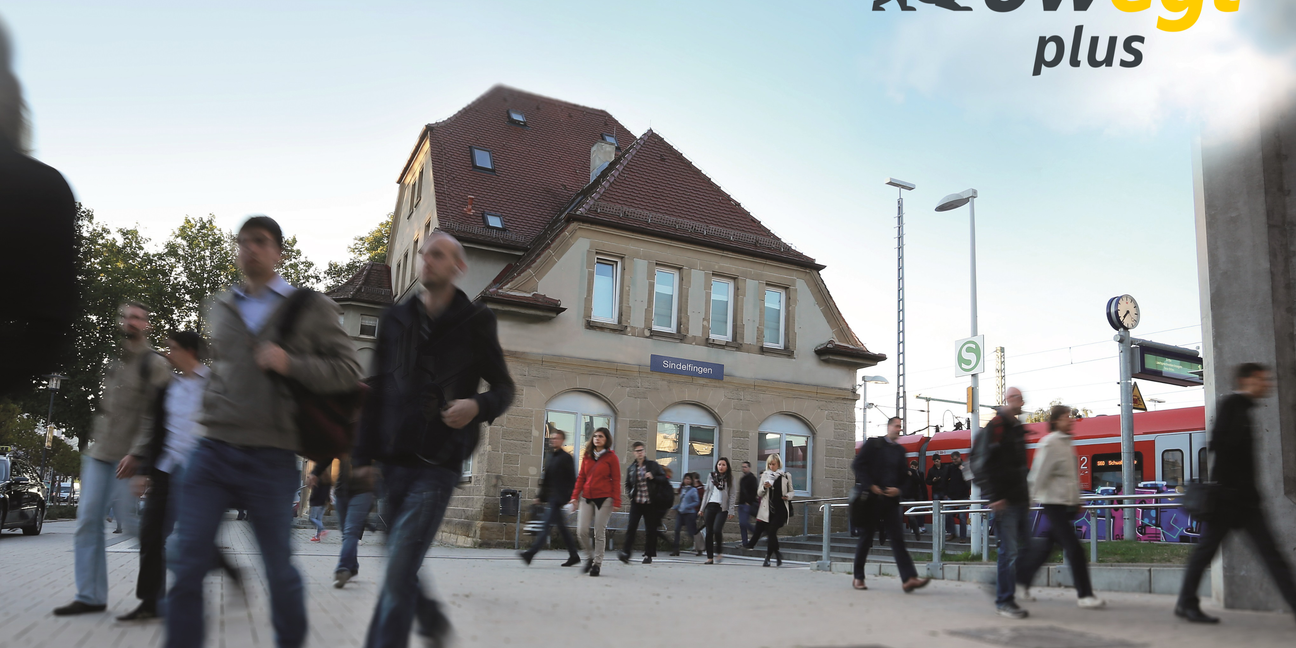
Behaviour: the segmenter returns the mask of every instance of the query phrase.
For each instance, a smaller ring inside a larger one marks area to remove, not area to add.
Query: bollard
[[[831,560],[830,556],[831,546],[831,512],[832,506],[830,502],[826,502],[822,505],[823,523],[823,536],[821,561],[816,565],[816,569],[822,571],[831,571]]]
[[[1090,522],[1090,532],[1091,536],[1090,547],[1090,563],[1097,563],[1098,557],[1097,542],[1098,544],[1098,524],[1099,520],[1097,512],[1090,510],[1085,512]]]

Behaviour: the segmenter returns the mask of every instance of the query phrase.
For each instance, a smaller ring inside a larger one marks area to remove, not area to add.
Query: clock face
[[[1140,312],[1138,304],[1132,296],[1128,295],[1122,295],[1117,301],[1115,308],[1116,319],[1122,328],[1129,330],[1136,328],[1140,319]]]

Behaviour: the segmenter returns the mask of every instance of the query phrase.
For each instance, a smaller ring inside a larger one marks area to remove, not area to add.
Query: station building
[[[390,270],[373,263],[331,294],[344,307],[344,323],[367,361],[378,314],[389,303],[410,298],[417,290],[417,249],[430,233],[438,229],[458,237],[466,249],[469,268],[459,287],[497,313],[500,339],[518,390],[512,410],[488,427],[474,456],[464,464],[461,493],[453,498],[439,540],[462,545],[512,544],[513,518],[498,515],[502,489],[518,489],[524,503],[534,497],[542,473],[546,429],[564,430],[574,456],[598,426],[613,430],[615,452],[626,462],[632,441],[646,442],[649,456],[671,469],[676,483],[687,471],[710,472],[719,456],[760,469],[769,453],[782,454],[799,498],[845,497],[853,482],[849,467],[855,449],[856,372],[886,359],[868,350],[844,319],[821,276],[823,266],[775,235],[656,131],[635,135],[606,112],[497,85],[445,120],[423,127],[397,178],[399,188],[389,244]]]

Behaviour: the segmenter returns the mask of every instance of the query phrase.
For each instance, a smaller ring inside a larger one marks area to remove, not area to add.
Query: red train
[[[1193,480],[1205,478],[1207,471],[1207,438],[1204,406],[1134,414],[1135,452],[1135,482],[1163,482],[1165,489],[1174,490]],[[1082,490],[1093,492],[1105,487],[1120,488],[1122,483],[1120,416],[1097,416],[1077,421],[1073,433],[1079,464]],[[906,448],[908,457],[918,459],[924,473],[936,459],[948,464],[950,454],[959,450],[966,460],[970,453],[970,430],[955,430],[928,437],[917,435],[903,436],[898,441]],[[1046,423],[1026,424],[1028,455],[1032,459],[1037,442],[1049,431]]]

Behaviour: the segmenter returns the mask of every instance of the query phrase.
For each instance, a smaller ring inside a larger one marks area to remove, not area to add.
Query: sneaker
[[[1083,609],[1097,609],[1105,607],[1105,601],[1094,596],[1090,596],[1079,598],[1077,602],[1078,606]]]
[[[116,617],[117,621],[123,622],[142,621],[152,620],[159,617],[155,609],[150,607],[142,602],[136,609],[126,614]]]
[[[1019,601],[1033,602],[1036,600],[1034,596],[1030,594],[1030,586],[1018,584],[1016,587],[1014,598]]]
[[[124,531],[120,528],[117,528],[111,533],[116,534],[120,534]]]
[[[309,541],[312,542],[320,542],[320,536],[317,535],[312,537]]]
[[[642,564],[651,564],[652,562],[652,556],[645,556],[642,561]]]
[[[1219,624],[1220,618],[1208,615],[1201,611],[1200,607],[1194,606],[1176,605],[1174,612],[1175,616],[1182,618],[1190,622],[1206,624]]]
[[[1004,617],[1016,619],[1023,619],[1028,617],[1028,612],[1020,608],[1013,601],[1002,605],[997,606],[997,614]]]
[[[363,539],[359,539],[361,540],[358,540],[358,546],[364,546],[367,544],[366,543]]]
[[[95,612],[101,612],[107,609],[105,604],[95,605],[89,604],[79,601],[75,601],[71,604],[54,609],[53,614],[56,616],[69,616]]]
[[[562,563],[561,567],[568,567],[580,564],[581,560],[579,556],[575,555],[571,555],[566,562]]]
[[[335,572],[333,586],[336,588],[341,589],[353,576],[349,569],[342,569]]]
[[[321,531],[318,535],[318,539],[321,541],[325,538],[328,532],[326,529],[325,531]]]

